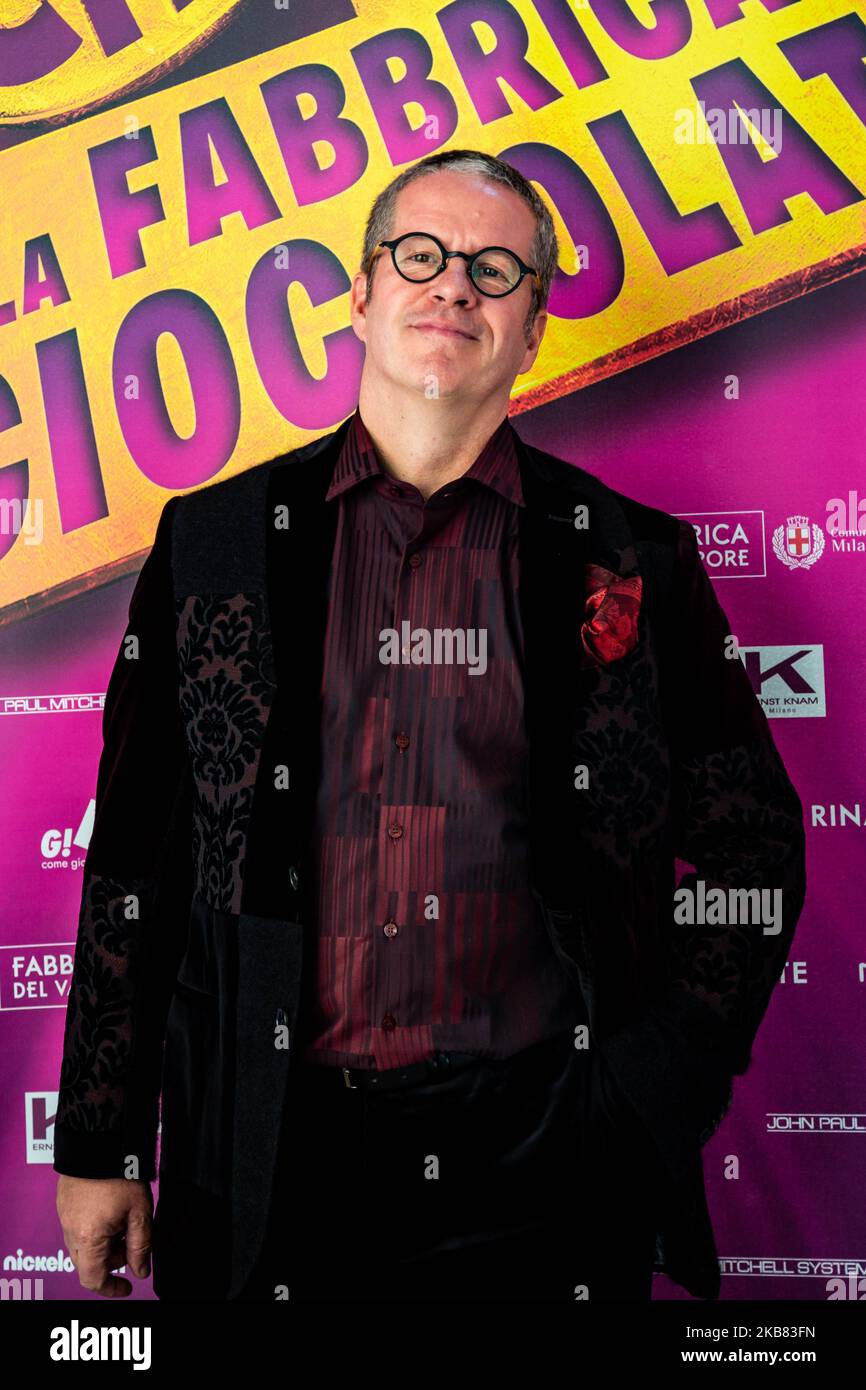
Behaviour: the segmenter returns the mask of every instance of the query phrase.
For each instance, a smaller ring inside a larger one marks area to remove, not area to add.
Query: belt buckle
[[[350,1089],[358,1089],[358,1087],[351,1082],[350,1077],[351,1069],[344,1066],[342,1069],[345,1086]]]

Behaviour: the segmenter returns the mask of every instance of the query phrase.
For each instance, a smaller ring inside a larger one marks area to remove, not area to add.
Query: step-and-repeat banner
[[[861,0],[450,0],[0,0],[0,862],[0,1069],[3,1115],[0,1161],[0,1276],[45,1299],[84,1298],[56,1221],[52,1141],[63,1027],[101,740],[101,710],[135,578],[167,497],[232,475],[331,430],[355,408],[364,351],[349,323],[349,288],[370,203],[395,172],[439,148],[481,148],[518,166],[552,208],[561,248],[546,335],[532,371],[516,381],[512,408],[523,437],[598,474],[615,488],[689,520],[807,816],[809,893],[789,959],[726,1122],[703,1152],[726,1298],[823,1300],[866,1296],[866,1210],[859,1197],[866,1127],[860,1010],[866,967],[858,933],[866,817],[862,710],[866,497],[862,460],[866,324],[866,4]],[[687,1297],[659,1276],[655,1298]]]

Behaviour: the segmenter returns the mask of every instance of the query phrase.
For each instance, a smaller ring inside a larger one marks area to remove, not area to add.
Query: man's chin
[[[471,389],[472,383],[469,377],[464,373],[459,375],[441,373],[433,367],[429,367],[420,378],[416,379],[416,385],[419,390],[430,399],[449,399],[474,394]]]
[[[402,369],[396,378],[404,384],[425,393],[431,398],[467,394],[478,385],[477,373],[472,373],[445,360],[435,353],[426,353],[415,359],[409,371],[405,362],[400,364]]]

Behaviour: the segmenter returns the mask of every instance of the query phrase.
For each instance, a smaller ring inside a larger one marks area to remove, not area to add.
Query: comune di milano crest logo
[[[825,547],[825,537],[821,527],[812,522],[804,515],[794,515],[788,517],[785,522],[774,530],[772,539],[774,554],[783,564],[790,568],[810,568],[821,556]]]

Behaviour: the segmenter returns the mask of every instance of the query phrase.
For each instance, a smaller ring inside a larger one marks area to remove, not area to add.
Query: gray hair
[[[536,227],[529,259],[539,275],[540,287],[532,279],[530,308],[524,324],[524,335],[528,340],[538,309],[546,307],[552,281],[558,265],[559,249],[551,213],[530,182],[513,166],[489,154],[475,150],[452,150],[431,154],[412,165],[395,177],[379,194],[373,204],[365,228],[361,262],[361,269],[367,268],[367,298],[371,299],[376,261],[371,259],[379,243],[392,235],[397,198],[401,190],[416,179],[443,169],[461,173],[477,174],[510,187],[525,201],[535,215]]]

